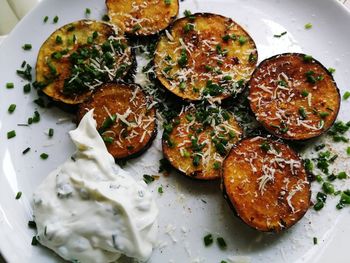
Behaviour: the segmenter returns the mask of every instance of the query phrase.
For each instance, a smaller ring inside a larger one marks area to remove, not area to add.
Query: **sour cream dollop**
[[[68,132],[77,149],[76,153],[69,159],[46,177],[34,194],[33,208],[34,218],[37,225],[37,238],[40,243],[54,251],[63,258],[71,261],[75,260],[84,263],[98,263],[115,262],[123,255],[143,261],[147,260],[151,255],[153,246],[156,242],[158,209],[152,195],[146,188],[144,181],[136,182],[130,174],[116,165],[113,158],[108,152],[104,143],[96,129],[96,123],[93,117],[93,110],[91,110],[82,119],[77,129]]]

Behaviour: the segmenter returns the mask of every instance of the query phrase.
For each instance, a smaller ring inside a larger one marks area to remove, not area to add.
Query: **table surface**
[[[350,10],[350,0],[338,0],[342,3]],[[6,262],[1,255],[0,253],[0,263],[6,263]],[[6,37],[6,34],[5,36],[0,36],[0,46],[2,42]]]

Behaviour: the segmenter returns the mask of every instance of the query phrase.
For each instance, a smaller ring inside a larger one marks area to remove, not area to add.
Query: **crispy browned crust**
[[[223,90],[217,94],[210,95],[213,100],[223,99],[241,92],[249,79],[256,65],[258,57],[256,46],[253,40],[245,30],[231,19],[220,15],[207,13],[196,13],[189,17],[185,17],[177,20],[170,26],[169,31],[162,35],[158,42],[154,58],[155,70],[157,77],[164,87],[176,95],[184,99],[193,101],[202,99],[207,94],[205,90],[208,80],[221,86]],[[183,68],[178,62],[182,52],[186,53],[189,62]],[[229,39],[223,39],[225,35],[233,36]],[[224,80],[224,76],[230,76],[231,80]],[[182,76],[185,74],[186,76],[185,81]],[[193,25],[193,29],[187,29]],[[240,39],[245,41],[240,43]],[[184,45],[180,44],[183,40]]]
[[[108,15],[112,23],[116,25],[123,30],[129,35],[140,36],[148,36],[156,34],[160,32],[169,26],[177,16],[179,11],[179,0],[171,0],[170,4],[166,4],[166,1],[162,0],[153,0],[149,1],[139,0],[134,1],[126,0],[106,0],[106,4],[108,11]]]
[[[249,92],[250,106],[255,115],[257,120],[270,132],[278,137],[290,140],[304,140],[316,137],[328,130],[333,124],[337,117],[340,106],[340,94],[336,84],[332,76],[329,72],[321,63],[314,59],[308,62],[305,61],[305,55],[296,53],[287,53],[271,57],[261,62],[253,74],[249,84]],[[277,85],[282,79],[288,86]],[[303,116],[302,111],[306,112],[306,118]]]
[[[87,111],[94,108],[94,117],[97,123],[97,128],[99,131],[104,122],[109,116],[108,112],[112,115],[116,113],[122,115],[126,114],[125,119],[132,125],[128,125],[119,119],[110,127],[101,133],[102,137],[111,137],[114,139],[112,143],[105,143],[110,154],[116,159],[126,159],[137,156],[146,150],[151,144],[157,132],[156,115],[156,111],[154,107],[148,109],[149,102],[140,87],[136,85],[117,83],[106,83],[99,90],[92,94],[91,98],[86,102],[81,104],[77,113],[77,120],[80,121]],[[128,108],[130,113],[127,114]]]
[[[87,43],[87,38],[92,36],[95,31],[100,35],[94,40],[94,44],[100,45],[110,37],[117,37],[126,47],[123,58],[115,57],[115,69],[119,69],[121,65],[126,65],[125,70],[121,73],[121,77],[125,76],[133,65],[135,61],[132,51],[123,35],[112,25],[101,21],[85,20],[82,20],[70,23],[54,31],[44,43],[41,47],[37,58],[36,71],[36,82],[47,84],[43,91],[45,94],[54,100],[66,104],[71,105],[80,103],[87,99],[91,94],[93,90],[84,92],[72,94],[64,94],[63,91],[64,81],[71,76],[72,65],[68,57],[80,47],[88,47],[93,45]],[[67,49],[68,53],[58,60],[51,59],[51,55],[55,52],[60,52]],[[57,76],[52,76],[47,61],[49,61],[57,69]],[[62,44],[56,44],[56,38],[59,35],[62,39]],[[69,42],[73,37],[74,34],[76,37],[75,45]]]
[[[210,159],[205,165],[202,158],[198,166],[194,166],[193,161],[193,157],[194,153],[189,135],[194,134],[196,129],[203,128],[203,125],[197,121],[187,130],[190,122],[185,116],[189,114],[194,114],[193,109],[182,113],[178,118],[180,124],[176,125],[168,136],[173,145],[169,145],[167,137],[163,133],[162,143],[163,153],[166,158],[176,170],[185,175],[194,179],[205,180],[213,180],[221,177],[221,169],[222,163],[225,157],[218,154],[211,139],[213,137],[210,133],[214,130],[211,126],[204,128],[203,131],[198,134],[198,143],[201,143],[209,139],[209,142],[203,150],[204,153],[209,146],[210,145],[211,150],[209,152]],[[241,128],[231,113],[230,118],[226,123],[232,127],[235,131],[235,136],[232,138],[227,137],[230,144],[228,151],[229,151],[233,144],[239,140],[242,134]],[[180,148],[184,148],[191,156],[184,156],[181,152]],[[214,162],[218,162],[219,166],[215,168]],[[216,154],[216,159],[214,159],[214,154]]]
[[[262,137],[249,138],[244,139],[233,148],[225,160],[223,166],[222,186],[225,198],[233,209],[236,215],[251,227],[261,231],[268,231],[279,232],[290,227],[300,220],[309,208],[310,204],[311,193],[310,186],[304,166],[298,155],[293,150],[283,143]],[[271,148],[268,152],[260,146],[265,143]],[[274,174],[266,182],[264,187],[264,177],[272,173]]]

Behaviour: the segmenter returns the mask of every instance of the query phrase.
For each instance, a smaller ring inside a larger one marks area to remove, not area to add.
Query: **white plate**
[[[48,250],[39,246],[35,247],[30,245],[34,232],[27,227],[27,223],[31,218],[31,198],[33,191],[46,175],[70,156],[74,149],[66,132],[75,127],[70,121],[56,124],[60,118],[72,117],[56,108],[39,109],[42,116],[41,121],[28,127],[18,127],[17,123],[25,123],[28,117],[32,116],[36,106],[32,101],[36,98],[35,92],[24,94],[22,88],[25,83],[15,73],[24,59],[34,67],[38,50],[43,42],[56,28],[69,22],[83,18],[86,6],[92,9],[91,18],[99,19],[106,12],[103,0],[97,1],[77,0],[73,1],[63,0],[46,0],[22,20],[0,47],[0,163],[0,251],[9,262],[60,262],[61,260]],[[164,177],[149,186],[154,191],[160,210],[159,247],[155,249],[150,262],[219,262],[230,258],[234,260],[241,259],[255,262],[349,262],[348,239],[350,234],[349,209],[335,210],[336,199],[329,200],[325,208],[318,214],[312,208],[300,222],[289,230],[279,235],[262,234],[249,228],[234,216],[223,199],[217,183],[196,182],[173,173],[170,177]],[[247,29],[257,43],[260,61],[265,58],[278,53],[296,51],[311,54],[326,66],[336,68],[335,78],[342,93],[349,88],[350,50],[350,13],[336,1],[326,0],[311,1],[247,0],[187,0],[180,3],[180,14],[186,9],[218,13],[231,17]],[[133,172],[135,177],[141,178],[144,173],[155,174],[158,170],[158,161],[161,157],[160,134],[146,154],[130,162],[127,169]],[[227,250],[220,250],[215,244],[210,247],[204,247],[203,237],[208,233],[224,237],[228,244]],[[339,118],[349,121],[349,102],[343,102]],[[340,157],[337,165],[348,165],[343,144],[334,147],[343,154],[343,161]],[[14,114],[7,114],[7,108],[12,102],[18,104]],[[18,136],[7,141],[6,133],[14,128]],[[55,129],[55,136],[50,140],[45,133],[50,127]],[[21,47],[24,43],[31,43],[33,47],[32,51],[23,51]],[[11,90],[5,88],[6,82],[15,82],[15,88]],[[39,156],[43,151],[49,154],[48,160],[41,160]],[[276,38],[272,36],[288,30],[288,34],[281,38]],[[158,195],[157,189],[162,184],[164,189],[164,195]],[[311,22],[314,28],[308,30],[304,30],[304,25]],[[24,192],[20,200],[15,200],[15,196],[18,191]],[[59,15],[59,22],[55,25],[51,21],[55,15]],[[32,147],[31,151],[23,156],[22,151],[27,147]],[[47,14],[51,19],[44,25],[43,18]],[[318,245],[313,245],[313,236],[318,238]],[[314,188],[320,187],[315,183]]]

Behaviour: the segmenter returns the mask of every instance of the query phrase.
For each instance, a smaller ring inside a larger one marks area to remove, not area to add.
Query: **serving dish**
[[[47,0],[42,2],[22,20],[0,47],[0,155],[2,166],[0,174],[0,251],[8,262],[63,262],[46,248],[31,246],[32,236],[36,233],[27,227],[28,221],[32,219],[31,205],[32,195],[35,188],[49,172],[70,157],[74,150],[67,133],[76,126],[71,121],[73,116],[57,108],[42,109],[32,102],[37,97],[34,91],[28,94],[23,93],[24,82],[16,74],[24,59],[34,67],[39,48],[44,41],[55,29],[67,23],[85,18],[85,8],[91,8],[90,19],[100,19],[106,13],[104,1],[61,1]],[[167,177],[162,176],[148,187],[153,191],[160,209],[159,220],[159,243],[149,262],[219,262],[223,260],[234,262],[347,262],[346,248],[350,225],[345,223],[349,215],[349,209],[338,211],[335,207],[336,199],[329,200],[325,208],[319,213],[310,208],[305,217],[295,226],[283,233],[276,235],[259,233],[242,224],[232,213],[222,197],[218,182],[210,183],[193,181],[176,174],[172,174]],[[225,0],[217,1],[186,1],[180,3],[180,16],[186,8],[194,12],[208,12],[221,14],[230,17],[244,27],[256,42],[259,55],[259,62],[275,54],[289,52],[302,52],[311,54],[326,66],[336,68],[335,79],[342,95],[349,88],[347,80],[350,66],[349,34],[350,20],[350,13],[336,1],[287,1],[260,1],[256,0],[234,1]],[[161,132],[157,136],[152,146],[145,154],[128,162],[124,169],[132,172],[136,178],[142,179],[143,174],[158,174],[159,161],[162,157],[161,146]],[[346,145],[330,143],[334,151],[339,153],[340,157],[335,164],[338,170],[350,171],[348,159],[344,156]],[[204,247],[203,238],[209,232],[215,237],[223,237],[229,246],[223,251],[215,245]],[[41,121],[28,127],[17,126],[26,122],[37,108],[41,115]],[[349,121],[350,102],[343,101],[338,119]],[[5,135],[11,130],[16,130],[16,137],[8,140]],[[17,105],[15,112],[10,115],[6,109],[13,103]],[[21,48],[25,43],[31,43],[33,47],[31,51],[26,51]],[[53,137],[49,138],[46,133],[50,128],[54,128],[55,132]],[[40,153],[46,153],[50,156],[45,161],[40,158]],[[13,82],[15,87],[11,89],[6,89],[7,82]],[[287,30],[287,35],[280,38],[273,37]],[[314,26],[307,31],[304,27],[307,22]],[[349,181],[343,181],[342,189],[349,187]],[[18,191],[23,193],[21,199],[15,200]],[[25,156],[21,153],[28,147],[32,148]],[[56,15],[60,18],[56,24],[51,21]],[[157,190],[162,185],[164,194],[159,194]],[[42,23],[45,16],[50,18],[47,23]],[[313,237],[317,237],[318,244],[314,246]],[[319,184],[313,184],[314,191],[319,188]],[[328,143],[328,138],[320,138]]]

